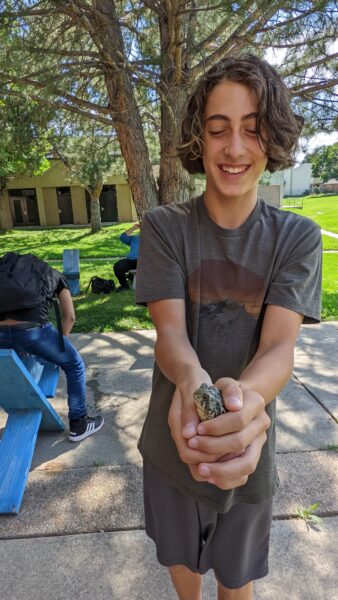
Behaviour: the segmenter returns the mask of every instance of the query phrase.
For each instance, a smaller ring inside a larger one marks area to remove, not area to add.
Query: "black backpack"
[[[0,312],[2,313],[35,307],[43,301],[47,299],[51,302],[53,294],[53,285],[51,271],[48,264],[31,254],[21,254],[10,252],[0,258]]]
[[[93,276],[90,280],[86,290],[86,294],[88,291],[89,287],[91,287],[91,293],[98,294],[102,293],[106,294],[110,293],[114,290],[115,286],[115,284],[113,280],[109,279],[105,279],[97,276]]]

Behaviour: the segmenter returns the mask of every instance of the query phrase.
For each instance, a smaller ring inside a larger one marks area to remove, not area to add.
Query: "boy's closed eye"
[[[212,136],[216,137],[225,134],[229,133],[231,131],[228,129],[223,129],[221,130],[209,130],[208,133]],[[248,134],[253,136],[257,136],[259,134],[258,133],[257,129],[253,128],[252,129],[247,128],[243,130],[245,134]]]

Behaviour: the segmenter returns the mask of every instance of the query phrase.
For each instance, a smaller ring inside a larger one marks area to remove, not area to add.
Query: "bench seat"
[[[10,349],[2,349],[0,353],[0,405],[8,414],[7,422],[0,441],[0,513],[12,513],[17,514],[20,508],[33,455],[38,432],[40,428],[44,430],[65,430],[64,423],[52,406],[51,406],[42,390],[43,388],[50,394],[56,387],[58,375],[58,368],[48,363],[42,366],[42,371],[35,365],[35,376],[39,378],[38,384],[14,351]],[[34,371],[32,362],[30,367]]]
[[[136,274],[137,270],[135,269],[131,269],[127,272],[131,275],[132,275],[132,289],[136,290]]]
[[[71,294],[73,296],[79,295],[81,293],[80,288],[80,258],[79,249],[70,249],[63,251],[63,274],[66,278],[68,283]]]

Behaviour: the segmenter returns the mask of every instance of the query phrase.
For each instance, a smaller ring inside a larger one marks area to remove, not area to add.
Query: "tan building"
[[[49,169],[41,175],[19,177],[10,180],[5,191],[5,202],[1,208],[0,223],[3,228],[32,225],[36,226],[85,225],[90,222],[90,200],[89,195],[79,183],[69,183],[66,167],[60,162],[53,160]],[[112,175],[106,178],[100,198],[101,217],[102,223],[135,221],[137,217],[129,185],[123,176]]]

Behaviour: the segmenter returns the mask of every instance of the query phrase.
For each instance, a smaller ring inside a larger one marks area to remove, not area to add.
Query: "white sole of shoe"
[[[104,423],[104,419],[102,416],[102,421],[99,427],[96,428],[90,431],[87,431],[87,430],[80,436],[72,437],[74,436],[69,435],[68,437],[69,441],[74,443],[79,442],[83,440],[97,432],[101,429]]]

